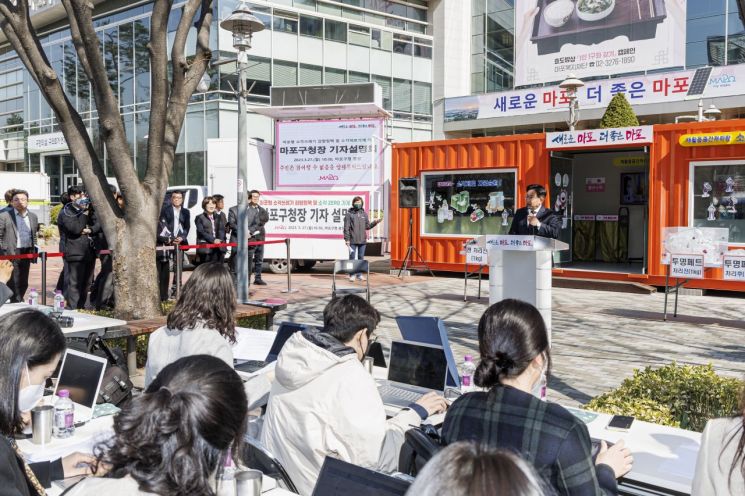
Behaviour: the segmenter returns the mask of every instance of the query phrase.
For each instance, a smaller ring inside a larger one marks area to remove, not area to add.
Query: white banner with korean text
[[[645,144],[653,142],[653,126],[637,126],[637,127],[602,129],[596,129],[573,131],[546,133],[546,149],[577,148],[611,145]]]

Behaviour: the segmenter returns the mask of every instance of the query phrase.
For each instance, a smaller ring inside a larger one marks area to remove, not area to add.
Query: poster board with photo
[[[516,201],[517,169],[484,169],[465,171],[422,171],[421,184],[420,212],[421,218],[421,235],[426,236],[459,237],[470,237],[489,234],[507,234],[515,211]]]
[[[620,173],[620,205],[643,205],[647,204],[648,192],[648,187],[647,174],[644,172],[637,172],[633,173]]]
[[[729,237],[728,242],[732,245],[740,245],[745,246],[745,161],[731,160],[727,161],[714,161],[694,162],[690,163],[689,188],[689,225],[694,227],[715,228],[725,228],[729,230]]]

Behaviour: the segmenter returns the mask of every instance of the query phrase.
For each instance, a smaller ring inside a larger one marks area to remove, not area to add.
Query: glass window
[[[298,33],[298,25],[297,16],[291,13],[288,13],[276,11],[273,20],[273,26],[274,30],[279,32],[294,33]]]
[[[186,128],[185,134],[186,138],[186,152],[201,151],[205,150],[203,111],[201,105],[194,105],[189,108],[187,113],[185,122]]]
[[[140,112],[135,115],[136,143],[136,160],[135,158],[137,173],[140,178],[144,177],[147,167],[147,145],[148,141],[146,137],[149,132],[149,112]]]
[[[414,89],[413,112],[415,113],[431,115],[432,111],[432,95],[431,84],[420,82],[414,82]]]
[[[391,110],[391,101],[392,83],[390,77],[378,76],[373,76],[372,78],[373,82],[381,86],[382,90],[383,98],[383,108],[387,110]]]
[[[134,105],[135,80],[134,43],[135,41],[133,24],[128,23],[119,26],[119,63],[120,81],[119,79],[120,90],[119,97],[121,106]]]
[[[328,20],[327,18],[325,21],[325,39],[328,40],[341,42],[345,43],[347,40],[347,24],[343,22]]]
[[[298,75],[298,85],[303,86],[319,85],[323,84],[322,77],[323,79],[323,69],[319,66],[304,64],[300,64]]]
[[[693,164],[693,183],[691,207],[691,217],[694,227],[729,228],[729,239],[731,243],[745,244],[745,163],[739,162],[724,163],[718,162],[710,165],[705,163]]]
[[[493,169],[476,172],[461,172],[446,174],[435,172],[422,172],[422,202],[429,200],[428,208],[422,210],[422,234],[438,236],[468,236],[491,234],[508,234],[509,222],[505,225],[501,214],[506,211],[511,217],[515,208],[516,172],[512,169],[503,170]],[[486,204],[495,206],[493,214],[486,214]]]
[[[393,37],[392,33],[388,31],[384,31],[373,29],[371,33],[372,45],[373,48],[389,51],[393,51]]]
[[[306,8],[304,9],[312,10],[316,11],[316,0],[293,0],[293,3],[295,7]]]
[[[134,159],[135,128],[134,119],[134,114],[131,113],[123,115],[122,119],[123,119],[125,133],[129,148],[130,157]],[[145,176],[140,176],[141,180]]]
[[[135,91],[137,103],[142,103],[149,102],[150,98],[150,59],[147,45],[149,42],[150,30],[148,17],[135,21],[134,26],[135,50],[135,72],[136,86]]]
[[[116,28],[106,29],[102,34],[103,38],[104,56],[104,60],[109,83],[115,95],[118,94],[119,81],[118,74],[118,29]]]
[[[325,68],[325,84],[342,84],[346,83],[346,71],[341,69]]]
[[[205,152],[200,151],[198,152],[190,152],[186,154],[187,170],[187,184],[191,184],[200,185],[205,184]]]
[[[412,97],[411,93],[412,87],[411,81],[408,80],[394,79],[392,87],[392,110],[400,112],[412,112]]]
[[[264,95],[268,96],[270,92],[271,80],[271,63],[270,59],[250,56],[248,62],[247,76],[248,82],[248,87],[254,86],[251,90],[252,94]],[[236,88],[237,80],[235,77],[232,83]],[[226,64],[230,67],[234,67],[231,72],[235,72],[235,66],[230,64]]]
[[[351,83],[356,83],[369,82],[370,78],[369,74],[362,73],[350,71],[349,74],[348,82]]]
[[[349,43],[355,45],[366,47],[370,46],[370,28],[354,25],[349,25]]]
[[[401,54],[412,55],[413,51],[413,45],[410,41],[406,41],[403,39],[397,39],[394,35],[393,44],[393,52]]]
[[[432,58],[432,47],[419,45],[414,45],[414,56],[430,59]]]
[[[279,61],[275,60],[274,64],[273,79],[272,84],[277,87],[290,86],[297,86],[297,73],[298,71],[296,63]]]
[[[174,157],[174,162],[171,175],[169,179],[169,185],[187,185],[186,178],[185,155],[182,153],[176,153]]]
[[[308,16],[300,16],[300,34],[304,36],[318,37],[318,38],[322,37],[323,29],[323,20],[320,18]]]
[[[64,44],[63,50],[64,56],[63,69],[64,85],[65,91],[74,106],[76,94],[76,85],[77,81],[76,66],[77,54],[71,41]]]

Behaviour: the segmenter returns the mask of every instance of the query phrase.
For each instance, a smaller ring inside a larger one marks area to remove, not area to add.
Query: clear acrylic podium
[[[538,236],[498,235],[487,235],[474,238],[476,246],[487,249],[489,269],[489,305],[508,298],[518,299],[532,304],[539,310],[545,322],[551,340],[552,276],[552,257],[554,251],[561,251],[569,249],[569,245],[561,241]]]

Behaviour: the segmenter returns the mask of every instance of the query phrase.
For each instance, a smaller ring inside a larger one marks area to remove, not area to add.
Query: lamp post
[[[238,96],[239,115],[238,122],[238,158],[237,191],[238,230],[237,237],[237,254],[235,268],[236,272],[237,298],[239,302],[245,303],[249,300],[248,247],[247,197],[247,120],[245,72],[247,68],[247,50],[251,48],[252,35],[264,29],[264,23],[253,15],[244,1],[241,1],[231,15],[219,24],[222,28],[232,33],[233,37],[233,46],[238,52],[237,60],[239,81]]]
[[[720,117],[722,112],[712,103],[706,111],[704,108],[703,99],[700,99],[698,106],[698,122],[713,121]]]
[[[577,78],[574,74],[570,74],[566,80],[559,85],[560,88],[566,90],[566,94],[569,100],[569,120],[567,121],[570,131],[574,131],[576,125],[579,120],[579,103],[577,95],[577,90],[580,88],[586,86],[584,82]]]

